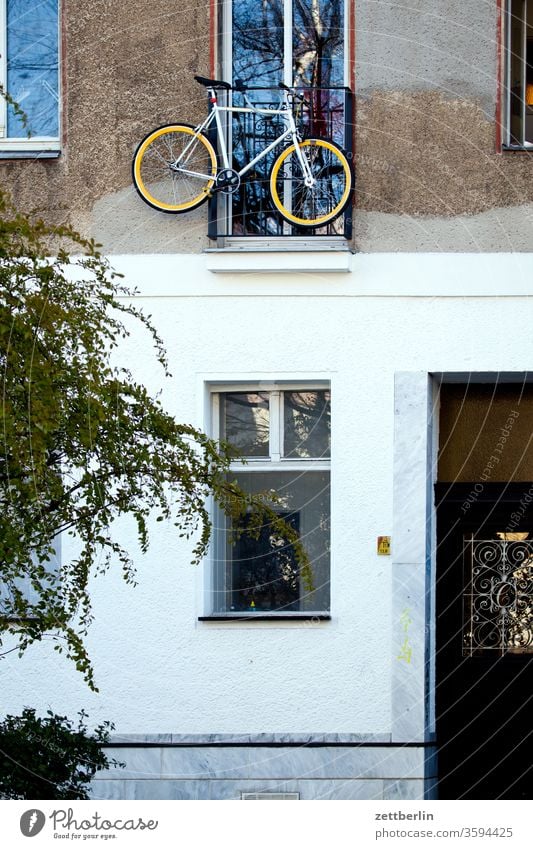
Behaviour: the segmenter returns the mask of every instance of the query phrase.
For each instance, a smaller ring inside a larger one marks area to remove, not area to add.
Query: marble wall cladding
[[[424,781],[417,779],[411,780],[385,780],[383,783],[383,799],[388,800],[423,800],[425,797]]]
[[[146,780],[132,781],[95,780],[92,785],[92,799],[160,800],[240,800],[243,793],[299,793],[301,800],[379,800],[384,798],[384,782],[380,780],[307,780],[286,781],[260,780],[209,780],[199,781],[177,780]],[[415,796],[406,796],[402,798],[420,798]]]
[[[126,763],[126,768],[103,770],[98,774],[98,779],[132,779],[139,780],[162,779],[199,780],[256,778],[273,779],[380,779],[384,777],[423,778],[427,772],[425,768],[425,749],[421,747],[306,747],[302,746],[282,747],[171,747],[133,748],[106,747],[107,756]]]
[[[317,745],[362,744],[391,743],[391,733],[329,733],[264,733],[246,734],[224,733],[206,733],[184,734],[169,733],[163,734],[111,734],[109,738],[110,745],[123,744],[132,745],[146,744],[150,746],[161,745],[203,746],[208,744],[229,746],[236,745],[264,745],[268,744],[281,745]]]
[[[393,600],[392,687],[392,741],[421,742],[428,739],[428,677],[426,673],[428,653],[428,561],[431,546],[432,482],[429,470],[432,464],[432,385],[427,372],[403,372],[395,374],[394,482],[394,518],[392,543],[393,565]]]
[[[92,794],[94,799],[240,799],[242,792],[299,792],[302,799],[424,799],[424,780],[430,773],[434,762],[431,750],[422,747],[382,746],[362,747],[294,746],[290,747],[204,746],[167,746],[143,748],[106,747],[106,755],[127,763],[125,768],[100,771],[92,782]]]
[[[394,564],[426,562],[428,446],[430,438],[429,425],[429,375],[425,372],[400,372],[395,374],[394,403],[394,521],[392,547]]]

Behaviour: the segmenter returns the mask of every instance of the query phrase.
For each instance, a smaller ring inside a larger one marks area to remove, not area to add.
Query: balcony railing
[[[299,227],[286,223],[273,207],[268,188],[271,166],[281,150],[279,146],[245,175],[238,190],[232,195],[215,194],[209,203],[209,218],[208,235],[210,239],[268,237],[343,237],[350,240],[352,233],[352,210],[348,206],[345,213],[325,227],[312,229]],[[295,116],[303,137],[319,137],[332,139],[344,149],[351,161],[353,153],[353,96],[351,90],[345,87],[298,89],[298,93],[304,96],[304,102],[295,106]],[[239,170],[284,131],[286,126],[282,116],[266,116],[252,112],[238,114],[225,113],[228,117],[224,128],[233,169]],[[273,89],[249,88],[247,97],[258,107],[268,109],[279,108],[280,94]],[[228,94],[234,106],[245,106],[242,93],[235,91]]]

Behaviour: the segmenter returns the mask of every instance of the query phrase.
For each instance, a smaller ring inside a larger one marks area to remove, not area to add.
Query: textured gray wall
[[[497,0],[403,0],[355,0],[356,106],[356,151],[357,186],[353,246],[363,251],[531,250],[533,194],[531,155],[497,150],[496,106],[497,96]],[[208,72],[209,5],[177,1],[170,6],[162,0],[127,0],[119,5],[100,0],[88,0],[82,7],[71,0],[63,0],[66,86],[63,93],[65,144],[59,160],[0,162],[1,179],[23,206],[42,209],[57,221],[69,220],[85,234],[95,236],[107,253],[195,253],[207,246],[207,207],[182,216],[166,216],[145,206],[132,189],[130,166],[134,146],[154,126],[203,114],[206,94],[192,79],[194,72]]]
[[[436,89],[453,97],[480,99],[488,113],[493,117],[496,98],[497,51],[496,46],[497,9],[495,0],[405,0],[398,2],[383,0],[356,0],[356,66],[357,92],[360,97],[375,89],[398,90],[419,90]]]

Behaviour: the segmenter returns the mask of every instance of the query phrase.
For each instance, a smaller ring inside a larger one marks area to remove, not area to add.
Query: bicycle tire
[[[132,161],[132,173],[134,186],[143,201],[153,208],[166,213],[175,214],[185,213],[196,208],[206,201],[215,182],[217,170],[217,159],[214,147],[204,134],[195,132],[195,128],[190,124],[180,123],[164,125],[152,131],[138,145]],[[194,174],[171,169],[172,163],[176,163],[182,151],[186,151],[188,171]],[[196,135],[196,142],[190,145],[191,139]]]
[[[300,149],[306,158],[315,181],[313,186],[306,186],[302,167],[297,152],[295,143],[290,145],[282,151],[273,164],[270,176],[270,192],[275,208],[286,221],[299,227],[315,228],[323,226],[337,218],[345,209],[350,202],[353,185],[353,172],[346,155],[338,145],[328,139],[311,138],[300,142]]]

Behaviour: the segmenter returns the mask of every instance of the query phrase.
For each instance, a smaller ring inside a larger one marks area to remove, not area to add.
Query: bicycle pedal
[[[216,179],[216,185],[213,189],[213,191],[222,191],[231,194],[238,190],[241,181],[238,172],[230,168],[221,169],[217,174]]]

